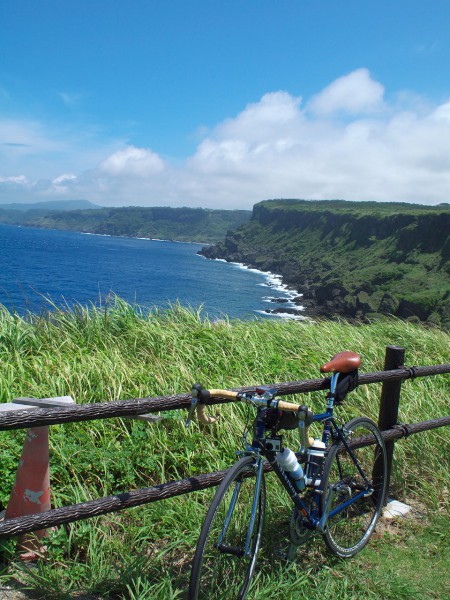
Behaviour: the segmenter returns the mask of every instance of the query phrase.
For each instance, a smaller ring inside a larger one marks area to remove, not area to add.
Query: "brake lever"
[[[191,404],[185,424],[186,427],[189,427],[197,407],[199,400],[199,395],[202,389],[200,384],[194,384],[192,389],[192,393]]]
[[[185,427],[189,427],[190,424],[194,415],[198,402],[198,398],[192,397],[191,404],[191,406],[189,410],[188,415],[185,422]]]

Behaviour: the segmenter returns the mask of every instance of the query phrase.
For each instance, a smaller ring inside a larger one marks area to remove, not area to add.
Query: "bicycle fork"
[[[231,546],[223,542],[230,524],[240,491],[242,482],[241,480],[236,483],[221,533],[215,547],[221,552],[234,555],[240,557],[245,557],[250,555],[251,551],[251,546],[253,533],[260,495],[263,467],[263,458],[258,455],[257,462],[257,467],[255,489],[252,504],[251,516],[244,547],[243,548]]]

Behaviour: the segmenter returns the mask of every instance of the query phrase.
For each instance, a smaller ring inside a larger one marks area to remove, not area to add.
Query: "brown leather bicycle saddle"
[[[332,359],[320,368],[320,372],[324,373],[331,372],[349,373],[355,370],[360,366],[361,362],[361,357],[357,353],[349,351],[343,351],[333,356]]]

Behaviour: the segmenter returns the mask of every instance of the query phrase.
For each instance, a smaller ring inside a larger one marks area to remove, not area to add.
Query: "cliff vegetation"
[[[228,231],[236,228],[250,219],[251,211],[241,210],[220,210],[196,208],[138,207],[107,208],[76,210],[50,210],[42,208],[23,210],[0,207],[0,223],[51,229],[67,230],[88,233],[118,236],[152,238],[190,242],[213,243],[223,238]]]

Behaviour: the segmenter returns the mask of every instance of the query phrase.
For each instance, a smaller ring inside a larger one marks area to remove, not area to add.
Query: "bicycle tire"
[[[249,528],[252,505],[256,490],[256,480],[254,476],[256,472],[255,459],[249,456],[241,459],[227,472],[214,497],[204,521],[197,545],[192,567],[189,588],[188,600],[214,600],[235,598],[243,600],[248,590],[255,567],[262,536],[266,498],[264,472],[261,476],[261,483],[249,555],[245,557],[238,554],[243,549]],[[221,550],[217,546],[217,542],[223,530],[231,499],[238,485],[239,490],[224,538],[221,543]]]
[[[387,482],[387,458],[385,445],[380,431],[377,426],[370,418],[358,417],[346,423],[345,429],[348,433],[348,442],[374,492],[368,496],[362,497],[333,516],[329,517],[323,534],[326,543],[331,552],[342,558],[352,557],[367,544],[381,515]],[[365,489],[367,485],[346,448],[340,441],[336,440],[331,447],[324,465],[321,506],[322,515],[326,508],[331,485],[336,488],[328,509],[329,513]],[[375,440],[372,445],[351,442],[369,435],[366,441]],[[376,460],[380,466],[377,481],[373,481],[373,470]]]

